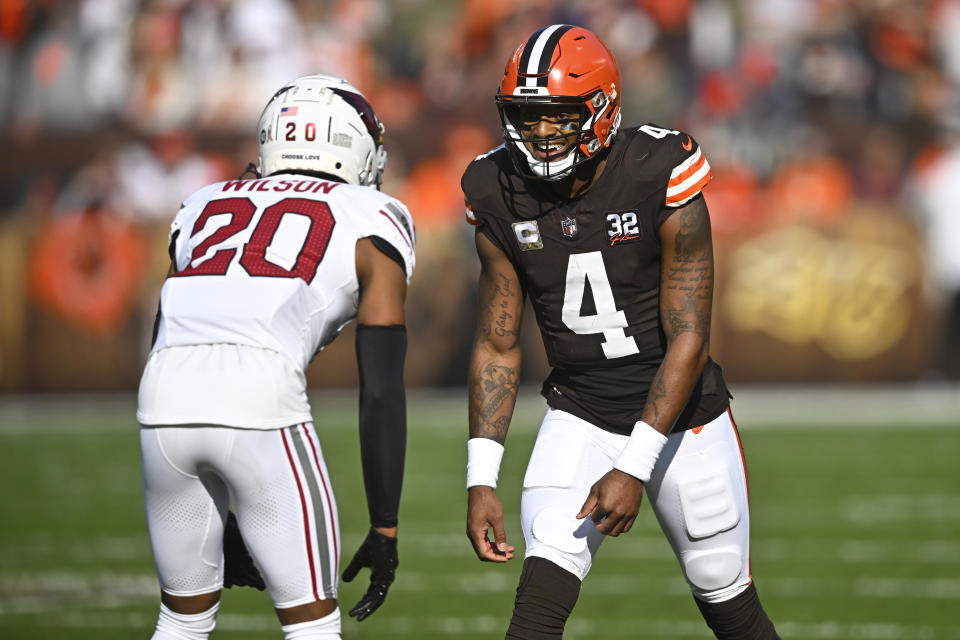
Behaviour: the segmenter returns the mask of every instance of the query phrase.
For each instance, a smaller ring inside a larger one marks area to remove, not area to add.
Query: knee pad
[[[577,576],[545,558],[531,557],[525,560],[517,589],[513,614],[506,635],[506,640],[561,640],[565,624],[579,596],[581,581]]]
[[[592,564],[592,552],[590,547],[596,548],[602,535],[596,532],[589,517],[580,521],[575,517],[590,486],[578,488],[578,484],[584,484],[582,466],[588,444],[581,433],[574,427],[562,421],[545,421],[538,438],[523,481],[522,514],[527,557],[540,556],[573,573],[582,581]]]
[[[734,546],[727,546],[701,551],[689,551],[684,553],[682,559],[684,573],[693,591],[698,595],[703,595],[730,587],[736,582],[742,570],[743,564],[743,558],[738,547]]]
[[[207,640],[215,626],[216,616],[219,606],[219,602],[207,610],[197,614],[182,614],[174,611],[162,603],[156,629],[151,640]]]
[[[341,617],[339,607],[331,613],[321,618],[305,622],[282,626],[285,640],[341,640]]]

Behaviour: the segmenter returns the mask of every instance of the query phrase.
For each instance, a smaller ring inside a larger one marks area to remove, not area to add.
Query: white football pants
[[[702,427],[670,435],[644,493],[673,549],[695,597],[708,602],[721,602],[734,597],[748,587],[751,580],[749,558],[749,513],[745,464],[736,429],[729,411]],[[599,546],[606,536],[596,530],[590,517],[575,519],[594,483],[610,470],[629,437],[605,431],[567,412],[550,409],[544,417],[523,483],[521,514],[527,556],[544,557],[582,579],[587,575]],[[629,544],[629,534],[623,542]]]
[[[286,608],[336,597],[339,555],[339,532],[337,511],[329,476],[313,426],[309,422],[283,429],[261,430],[206,426],[140,428],[145,506],[152,549],[162,590],[172,595],[189,596],[220,590],[223,582],[222,547],[223,529],[229,505],[233,505],[246,546],[262,573],[275,607]]]

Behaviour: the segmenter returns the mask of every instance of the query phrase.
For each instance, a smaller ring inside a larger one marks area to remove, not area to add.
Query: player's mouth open
[[[542,162],[549,162],[561,159],[567,155],[572,148],[572,144],[564,141],[550,141],[542,143],[530,143],[527,145],[535,159]]]

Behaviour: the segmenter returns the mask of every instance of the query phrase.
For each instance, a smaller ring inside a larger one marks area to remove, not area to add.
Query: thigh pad
[[[679,457],[673,461],[671,472],[675,475],[679,502],[685,527],[690,537],[694,539],[702,539],[735,527],[741,519],[735,497],[732,477],[726,462],[729,458],[729,445],[724,442],[718,442],[695,454]]]

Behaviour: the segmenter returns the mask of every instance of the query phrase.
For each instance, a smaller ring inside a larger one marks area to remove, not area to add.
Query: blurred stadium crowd
[[[960,215],[953,209],[960,200],[960,0],[622,0],[609,2],[521,0],[0,0],[0,268],[0,390],[83,387],[99,374],[105,387],[135,387],[166,262],[165,231],[182,198],[207,182],[237,177],[256,156],[255,122],[274,89],[300,74],[325,73],[347,77],[368,96],[385,125],[389,160],[383,189],[408,203],[421,232],[410,323],[423,323],[422,336],[449,335],[426,361],[410,360],[412,383],[462,382],[475,274],[471,233],[463,224],[459,175],[473,157],[499,143],[499,122],[492,99],[508,54],[537,27],[559,21],[583,25],[597,32],[620,60],[626,126],[648,122],[688,131],[700,141],[714,168],[714,183],[705,191],[720,249],[719,289],[737,307],[715,309],[719,348],[736,360],[763,333],[803,370],[772,377],[799,380],[843,370],[846,379],[960,377]],[[768,375],[759,354],[732,369]],[[802,284],[786,284],[799,272],[811,275]],[[91,375],[92,359],[104,363]]]

